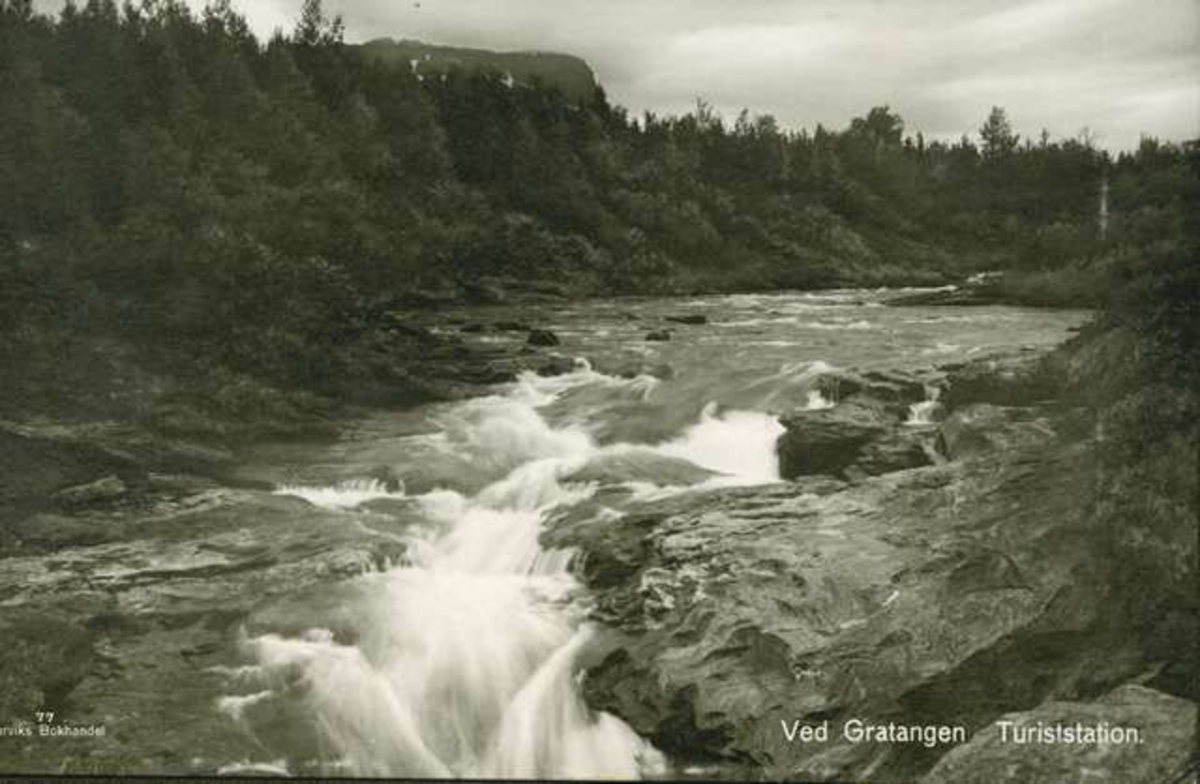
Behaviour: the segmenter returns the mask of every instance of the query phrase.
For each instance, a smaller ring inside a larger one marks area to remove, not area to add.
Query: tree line
[[[260,41],[228,0],[215,0],[198,13],[179,0],[69,2],[57,17],[37,14],[30,0],[0,0],[0,355],[10,367],[86,336],[109,336],[219,370],[269,383],[314,387],[347,372],[344,348],[362,341],[377,314],[397,306],[451,298],[487,300],[515,290],[573,296],[949,282],[983,270],[1019,271],[1043,289],[1047,281],[1137,278],[1149,258],[1180,253],[1195,149],[1145,138],[1138,150],[1111,156],[1087,137],[1021,139],[1000,107],[958,141],[925,140],[888,107],[875,107],[843,129],[786,130],[769,114],[724,118],[703,102],[684,116],[632,115],[598,89],[588,100],[571,100],[550,85],[516,86],[500,72],[458,70],[423,80],[407,64],[382,62],[343,42],[342,23],[306,0],[294,29]],[[1100,230],[1100,193],[1109,190],[1109,225]]]

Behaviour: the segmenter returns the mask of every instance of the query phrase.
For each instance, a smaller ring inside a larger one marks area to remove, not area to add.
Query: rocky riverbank
[[[699,491],[634,504],[616,521],[604,509],[608,489],[549,522],[543,543],[579,549],[574,567],[590,590],[594,614],[611,632],[589,664],[583,693],[592,706],[615,713],[682,765],[699,774],[812,779],[953,777],[966,766],[997,773],[997,721],[1038,721],[1040,716],[1106,715],[1154,733],[1156,764],[1178,767],[1180,739],[1160,732],[1162,712],[1186,714],[1195,662],[1182,657],[1194,632],[1181,597],[1190,575],[1186,524],[1112,521],[1139,498],[1145,508],[1166,509],[1155,497],[1128,492],[1144,484],[1149,458],[1118,461],[1097,435],[1118,433],[1131,413],[1102,414],[1086,393],[1093,379],[1121,372],[1130,345],[1119,336],[1088,336],[1053,354],[1016,349],[926,371],[828,370],[770,409],[817,394],[804,409],[783,413],[778,452],[785,483]],[[8,740],[0,747],[0,770],[210,774],[241,759],[258,764],[282,747],[306,760],[313,729],[281,716],[271,738],[257,738],[237,720],[240,703],[219,701],[245,662],[237,646],[244,629],[300,634],[315,624],[342,636],[355,577],[407,557],[401,536],[412,518],[405,499],[372,500],[346,515],[273,493],[260,476],[239,471],[248,430],[161,427],[161,420],[27,418],[0,422],[0,633],[18,642],[0,653],[0,709],[20,718],[48,709],[75,726],[104,726],[105,737]],[[422,381],[399,386],[405,400],[447,400],[475,395],[526,370],[552,376],[577,367],[568,352],[584,320],[529,324],[518,310],[394,314],[395,351],[382,361]],[[716,317],[612,303],[606,316],[633,336],[594,365],[620,378],[672,379],[672,366],[634,350],[654,330],[677,327],[672,349],[727,328]],[[851,721],[962,727],[970,742],[933,746],[849,742],[836,729]],[[1154,433],[1162,498],[1181,498],[1187,434]],[[705,482],[712,472],[663,457],[653,473],[679,485]],[[795,722],[834,727],[831,737],[818,743],[788,739]],[[646,464],[590,466],[605,477],[645,478]],[[1142,777],[1143,755],[1115,755],[1122,776]],[[1078,767],[1070,749],[1044,750],[1059,771]],[[1090,502],[1099,477],[1120,491]],[[309,436],[332,430],[339,420],[317,418]]]
[[[148,407],[144,416],[134,416],[128,406],[83,410],[73,417],[32,416],[0,420],[0,636],[8,642],[0,653],[0,726],[32,727],[34,736],[6,738],[0,745],[0,770],[48,773],[138,773],[211,774],[232,761],[257,757],[261,749],[228,711],[221,713],[213,703],[240,664],[236,642],[242,629],[253,629],[267,611],[273,629],[288,629],[288,607],[311,614],[335,599],[347,579],[404,559],[402,509],[368,510],[350,519],[295,498],[272,495],[270,485],[238,477],[242,447],[264,432],[321,438],[336,432],[339,420],[331,417],[276,417],[276,406],[230,418],[175,405],[173,422],[159,417],[167,405],[147,382],[134,393]],[[547,374],[568,372],[575,364],[522,324],[511,342],[498,346],[462,338],[453,324],[434,331],[397,314],[393,350],[385,360],[414,381],[398,387],[408,401],[447,400],[471,396],[527,370]],[[39,736],[37,714],[54,713],[57,726],[104,727],[101,737]]]
[[[559,517],[543,535],[546,545],[578,548],[576,570],[596,595],[595,616],[618,631],[610,653],[587,671],[584,689],[591,706],[615,713],[685,766],[705,773],[805,780],[950,780],[966,766],[978,780],[1015,780],[1009,754],[996,751],[994,724],[1009,713],[1075,714],[1142,727],[1155,753],[1127,751],[1105,756],[1106,774],[1130,782],[1185,769],[1190,733],[1161,727],[1196,715],[1194,704],[1159,693],[1179,686],[1163,672],[1193,666],[1194,647],[1154,648],[1123,612],[1112,529],[1091,511],[1097,447],[1092,417],[1078,392],[1104,340],[1077,342],[1048,356],[1028,352],[942,368],[936,379],[842,373],[822,381],[837,405],[782,418],[787,430],[778,443],[782,471],[794,481],[761,487],[688,493],[634,507],[619,521],[577,513]],[[967,744],[853,742],[836,729],[854,720],[879,725],[962,727]],[[1048,768],[1080,777],[1094,761],[1094,745],[1059,745],[1038,749]],[[911,424],[912,405],[933,397],[925,386],[939,389],[933,424]],[[827,739],[800,741],[784,731],[795,723],[835,727]]]

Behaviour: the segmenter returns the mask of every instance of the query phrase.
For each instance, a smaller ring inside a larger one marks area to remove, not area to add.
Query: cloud
[[[1179,141],[1200,135],[1200,7],[1194,0],[831,0],[505,0],[325,0],[329,9],[343,14],[351,41],[386,36],[498,49],[544,49],[578,54],[594,67],[612,99],[635,111],[684,112],[701,96],[729,116],[744,108],[775,115],[784,125],[842,127],[874,105],[888,104],[905,116],[909,128],[934,137],[953,137],[976,130],[992,105],[1004,105],[1018,130],[1032,136],[1044,127],[1056,136],[1073,135],[1087,125],[1107,148],[1132,148],[1144,132]],[[292,26],[300,0],[242,0],[239,6],[259,33]]]

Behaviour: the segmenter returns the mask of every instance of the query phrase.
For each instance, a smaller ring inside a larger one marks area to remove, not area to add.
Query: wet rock
[[[878,400],[906,405],[926,399],[926,383],[913,375],[897,371],[870,371],[862,374],[865,384],[864,393]]]
[[[912,780],[927,771],[945,749],[848,743],[835,730],[827,743],[787,743],[780,721],[829,721],[836,729],[847,719],[983,726],[1014,706],[1128,677],[1146,666],[1144,659],[1088,637],[1099,626],[1105,593],[1104,560],[1077,503],[1086,478],[1084,449],[1037,450],[999,454],[986,462],[950,463],[890,474],[851,486],[817,477],[767,487],[701,491],[631,507],[624,517],[552,520],[543,538],[548,545],[580,547],[576,570],[596,597],[595,616],[627,636],[619,647],[586,673],[583,693],[592,707],[618,714],[662,749],[685,762],[740,761],[760,767],[764,778]]]
[[[101,543],[65,542],[50,553],[8,554],[0,571],[0,638],[11,651],[10,639],[33,639],[10,634],[9,620],[18,616],[61,620],[63,629],[88,630],[88,641],[55,631],[53,647],[21,656],[22,666],[11,668],[0,658],[0,673],[23,672],[23,681],[52,697],[42,704],[68,705],[71,722],[105,724],[106,740],[84,746],[82,754],[97,753],[96,764],[121,760],[124,773],[174,771],[212,774],[229,760],[256,757],[260,750],[238,725],[212,706],[235,687],[221,669],[245,663],[238,652],[239,628],[255,612],[293,595],[326,593],[340,581],[370,572],[403,557],[405,549],[394,534],[359,524],[346,514],[320,509],[295,498],[219,488],[170,504],[128,513],[120,536]],[[0,768],[49,773],[61,769],[62,754],[46,755],[44,743],[29,748],[0,743]],[[155,749],[188,749],[187,757],[171,760],[153,756]],[[101,529],[111,521],[98,519],[85,522]],[[67,525],[59,517],[38,524]]]
[[[1024,444],[1034,444],[1047,441],[1055,436],[1055,431],[1047,419],[1036,417],[1032,412],[983,404],[975,404],[953,411],[939,427],[936,445],[939,452],[949,459],[964,459],[993,452],[1013,449]]]
[[[863,448],[853,465],[868,475],[878,475],[930,465],[934,463],[933,435],[909,428],[898,428],[886,436],[869,443]]]
[[[921,780],[926,784],[991,784],[995,782],[1058,782],[1082,784],[1100,779],[1124,782],[1186,781],[1189,757],[1193,750],[1197,711],[1196,704],[1136,684],[1118,688],[1093,703],[1060,701],[1048,702],[1030,711],[1007,714],[974,735],[967,744],[952,750]],[[1013,732],[1029,732],[1038,727],[1099,727],[1106,722],[1110,728],[1136,729],[1140,743],[1048,743],[1030,742],[1015,746]]]
[[[897,423],[877,404],[864,399],[852,398],[829,409],[802,411],[779,419],[786,430],[777,441],[781,477],[785,479],[817,474],[838,475],[859,459],[861,451],[868,443],[884,436]]]
[[[625,451],[604,455],[591,461],[584,467],[568,476],[568,482],[599,482],[603,484],[613,484],[623,482],[648,482],[661,486],[697,484],[718,475],[714,472],[698,466],[684,459],[664,456],[647,449]]]
[[[536,372],[539,376],[550,377],[567,374],[572,372],[576,369],[576,364],[573,358],[557,354],[553,354],[541,360],[536,368]]]
[[[644,340],[651,342],[662,342],[671,341],[671,330],[654,330],[647,333]]]
[[[528,345],[547,347],[556,346],[560,345],[560,341],[557,335],[550,330],[538,329],[529,330],[527,341]]]
[[[702,314],[687,314],[683,315],[678,315],[666,316],[665,320],[670,322],[687,325],[704,325],[708,323],[707,315]]]
[[[482,384],[492,384],[507,383],[515,380],[520,373],[527,369],[527,362],[522,358],[507,358],[499,360],[495,360],[475,367],[469,373],[464,373],[472,382]]]
[[[33,548],[52,550],[67,547],[95,545],[120,539],[126,527],[117,520],[93,519],[43,513],[36,514],[19,521],[12,522],[0,529],[0,538],[7,539],[12,546],[18,546],[22,549]]]
[[[63,489],[55,493],[53,497],[56,503],[66,507],[78,507],[106,503],[119,499],[126,494],[127,488],[124,482],[118,477],[114,475],[109,475],[88,483]]]
[[[940,399],[951,410],[960,406],[975,403],[987,403],[1000,406],[1027,406],[1059,397],[1065,388],[1065,374],[1060,366],[1040,352],[1027,352],[1019,354],[1010,354],[981,359],[966,363],[941,367],[946,376],[945,387]]]
[[[903,414],[911,404],[926,399],[925,383],[913,376],[898,372],[873,371],[860,374],[854,371],[840,370],[820,375],[815,382],[815,387],[825,399],[836,402],[855,396],[872,399],[885,405],[897,415]]]

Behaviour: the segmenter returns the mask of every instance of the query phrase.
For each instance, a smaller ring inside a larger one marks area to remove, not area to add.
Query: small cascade
[[[911,426],[923,426],[935,424],[934,417],[940,413],[941,407],[939,400],[941,388],[933,385],[926,385],[925,390],[926,396],[925,400],[911,404],[909,408],[909,414],[904,424]]]
[[[332,486],[281,485],[274,492],[278,495],[287,495],[299,497],[315,505],[334,510],[345,510],[352,509],[368,501],[383,498],[406,498],[403,485],[389,489],[389,484],[377,479],[351,479]]]
[[[540,410],[587,384],[621,395],[642,381],[607,377],[582,363],[572,375],[548,379],[525,375],[503,394],[463,402],[439,414],[443,448],[495,478],[472,493],[438,489],[412,497],[372,479],[347,482],[331,487],[285,486],[277,490],[353,516],[358,505],[380,497],[406,497],[431,525],[410,543],[407,564],[365,576],[355,604],[348,609],[350,632],[316,628],[296,637],[266,634],[244,640],[243,649],[254,664],[237,682],[244,696],[225,697],[218,709],[251,725],[254,711],[272,700],[295,699],[333,753],[337,771],[362,776],[569,778],[634,778],[665,773],[664,757],[616,717],[590,710],[578,692],[579,661],[597,632],[587,623],[581,587],[568,570],[572,553],[544,549],[538,539],[548,513],[587,501],[599,489],[596,481],[571,481],[588,464],[639,449],[720,473],[718,485],[776,481],[779,475],[774,445],[783,428],[771,414],[705,406],[698,420],[675,438],[652,448],[622,443],[601,447],[578,424],[550,424]]]

